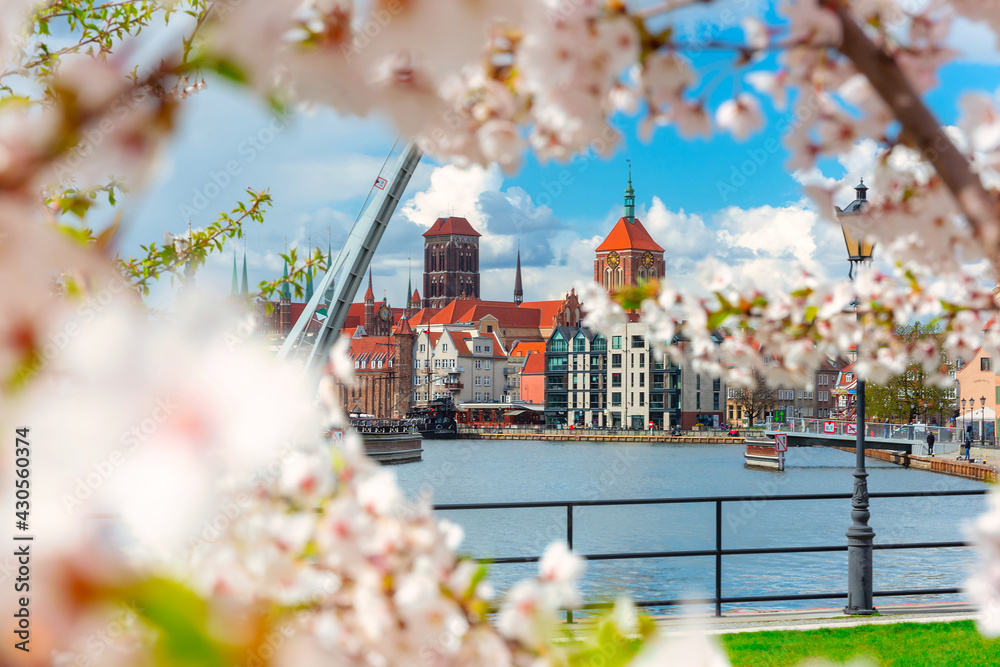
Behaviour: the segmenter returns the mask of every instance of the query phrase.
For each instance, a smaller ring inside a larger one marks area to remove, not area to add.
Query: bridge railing
[[[884,440],[908,442],[922,446],[914,449],[915,453],[926,453],[927,434],[932,432],[935,436],[934,454],[956,452],[962,447],[964,439],[961,427],[941,426],[921,424],[898,424],[872,421],[866,422],[865,431],[866,437],[875,441]],[[782,423],[771,421],[767,423],[768,434],[778,432],[813,434],[855,438],[857,425],[855,421],[806,418],[792,418]],[[978,447],[979,441],[974,440],[973,444]]]
[[[713,504],[715,509],[715,528],[714,549],[579,554],[586,560],[619,560],[706,557],[714,557],[714,597],[705,598],[636,600],[635,604],[640,607],[665,607],[693,604],[713,604],[715,616],[721,616],[723,605],[753,602],[778,602],[814,600],[847,599],[847,591],[831,591],[816,593],[790,593],[778,595],[724,595],[723,559],[747,555],[846,552],[848,545],[729,548],[723,545],[723,505],[727,503],[806,500],[840,500],[852,498],[851,493],[795,494],[768,496],[748,495],[639,499],[439,504],[434,506],[435,511],[510,510],[533,508],[566,508],[566,541],[571,549],[574,541],[574,508],[581,507],[682,504]],[[971,543],[964,541],[940,541],[936,542],[909,542],[875,543],[874,550],[908,550],[971,547]],[[986,495],[987,489],[965,490],[869,493],[870,498],[906,498]],[[872,592],[875,597],[950,595],[961,593],[963,589],[956,585],[949,587],[892,589]],[[478,557],[477,561],[498,564],[539,562],[541,555]],[[611,608],[612,603],[589,603],[581,605],[583,610]],[[572,622],[572,612],[567,610],[567,620]]]

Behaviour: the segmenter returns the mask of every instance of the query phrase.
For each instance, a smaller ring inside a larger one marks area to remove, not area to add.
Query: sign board
[[[378,177],[375,182],[375,187],[379,189],[384,189],[387,183],[387,179],[383,177]]]
[[[335,429],[331,431],[331,438],[332,442],[336,445],[342,445],[344,437],[344,431]]]
[[[783,424],[786,420],[786,414],[785,410],[777,410],[775,413],[775,421]]]
[[[713,416],[713,428],[717,428],[716,429],[720,427],[720,416],[716,414],[714,415]]]
[[[846,425],[846,435],[857,435],[857,423],[850,423]]]
[[[830,421],[824,421],[823,428],[823,432],[829,434],[836,434],[836,422]]]
[[[775,435],[775,447],[778,452],[787,452],[788,447],[787,440],[787,434],[783,433],[779,433]]]

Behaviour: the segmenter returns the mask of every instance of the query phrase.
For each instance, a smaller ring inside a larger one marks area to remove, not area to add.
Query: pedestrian
[[[971,434],[967,429],[965,436],[964,444],[965,452],[965,460],[970,462],[970,457],[971,447],[972,441]]]
[[[926,440],[928,445],[928,452],[929,456],[934,457],[933,450],[933,446],[935,441],[935,437],[933,431],[929,430],[928,431]]]

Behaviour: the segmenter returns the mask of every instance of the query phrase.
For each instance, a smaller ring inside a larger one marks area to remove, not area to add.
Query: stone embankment
[[[865,449],[867,457],[921,470],[925,470],[990,482],[996,482],[998,475],[997,468],[993,466],[957,460],[952,456],[931,457],[927,456],[918,456],[896,451],[872,449]],[[846,452],[855,453],[855,448],[839,447],[833,447]]]
[[[508,430],[461,432],[458,438],[493,440],[533,440],[556,441],[608,442],[672,443],[676,444],[691,443],[730,444],[743,444],[745,439],[740,437],[705,435],[694,435],[672,436],[667,433],[636,432],[600,433],[575,432],[569,431],[557,433],[541,433],[530,431]]]

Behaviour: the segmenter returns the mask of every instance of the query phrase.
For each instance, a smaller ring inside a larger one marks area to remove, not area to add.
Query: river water
[[[826,448],[793,448],[788,452],[784,472],[745,468],[741,445],[584,443],[569,441],[425,441],[423,461],[392,468],[408,496],[430,490],[436,503],[488,503],[526,501],[618,499],[734,495],[769,496],[800,493],[842,493],[852,491],[854,454]],[[652,506],[580,507],[574,509],[574,548],[579,554],[714,549],[715,504],[680,504]],[[850,499],[813,501],[762,501],[723,504],[723,548],[842,545],[850,522]],[[639,600],[714,596],[714,557],[590,561],[581,585],[587,601],[607,601],[624,592]],[[847,591],[847,552],[832,553],[723,556],[723,595],[799,594]],[[566,508],[440,511],[466,530],[462,551],[478,558],[539,555],[550,541],[566,538]],[[967,523],[986,509],[984,496],[871,500],[871,523],[878,543],[963,540]],[[876,551],[874,555],[874,590],[960,587],[977,561],[970,549]],[[986,489],[984,483],[868,460],[870,492]],[[500,591],[537,570],[536,564],[494,564],[489,577]],[[845,600],[832,600],[726,605],[726,610],[837,606]],[[876,598],[876,606],[922,598]],[[962,599],[961,595],[927,598],[935,600]]]

